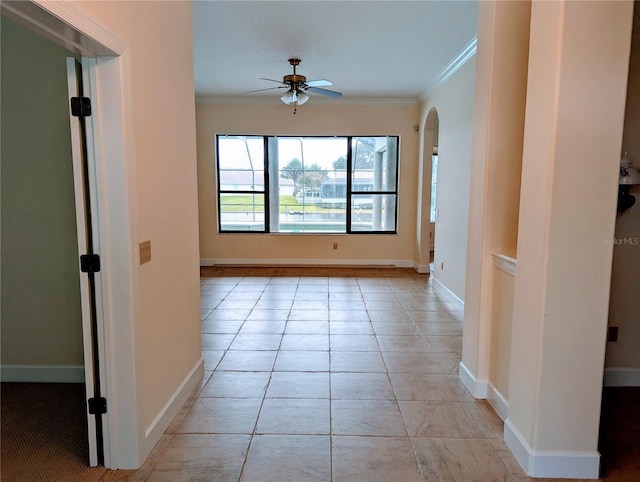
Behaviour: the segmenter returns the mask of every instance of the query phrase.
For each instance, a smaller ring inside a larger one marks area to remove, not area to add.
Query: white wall
[[[415,234],[418,152],[418,133],[413,128],[418,122],[418,107],[414,104],[368,105],[344,103],[327,103],[313,98],[300,108],[294,117],[292,108],[278,102],[263,104],[227,104],[199,102],[197,106],[198,180],[201,258],[209,262],[264,263],[288,263],[359,264],[363,262],[374,264],[398,263],[402,266],[412,266]],[[336,234],[318,235],[260,234],[218,234],[215,156],[215,134],[226,134],[290,135],[400,135],[398,229],[397,234],[372,235],[363,234],[357,235]],[[333,249],[333,242],[338,242],[338,250]]]
[[[56,373],[77,373],[76,381],[82,381],[83,369],[82,334],[79,275],[66,68],[66,58],[71,54],[63,48],[2,16],[1,30],[2,134],[1,148],[2,170],[2,290],[2,369],[26,370],[28,366],[45,367],[44,371],[30,369],[29,376],[39,377],[55,366],[62,369]],[[55,377],[52,381],[66,381]]]
[[[436,108],[438,116],[438,170],[437,205],[439,214],[436,223],[434,270],[434,276],[460,299],[464,300],[467,244],[467,228],[469,208],[469,193],[471,162],[471,150],[475,69],[475,56],[468,61],[443,84],[431,94],[422,107],[421,112],[422,125],[424,126],[430,109]]]

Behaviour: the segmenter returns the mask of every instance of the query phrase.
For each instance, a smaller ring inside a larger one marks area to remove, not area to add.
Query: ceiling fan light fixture
[[[308,101],[309,100],[309,96],[305,93],[301,91],[299,91],[297,97],[297,103],[298,105],[302,105]]]
[[[289,104],[293,102],[295,97],[294,94],[293,90],[290,90],[286,92],[281,96],[282,103],[283,102],[288,105]]]

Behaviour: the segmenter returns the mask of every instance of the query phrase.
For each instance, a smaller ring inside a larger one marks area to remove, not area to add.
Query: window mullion
[[[263,136],[263,166],[264,198],[264,214],[265,218],[264,223],[264,231],[267,233],[271,231],[270,228],[271,211],[270,200],[271,199],[269,181],[269,140],[268,136]]]
[[[351,227],[352,219],[351,201],[352,173],[352,164],[353,160],[352,153],[352,136],[347,136],[347,149],[346,172],[345,190],[346,200],[346,233],[351,233],[352,231]]]

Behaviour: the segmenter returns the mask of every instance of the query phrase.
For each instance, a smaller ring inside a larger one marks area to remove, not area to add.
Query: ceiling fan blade
[[[319,87],[330,86],[334,84],[330,81],[325,79],[317,79],[319,80],[315,80],[307,81],[305,82],[307,86],[312,87]]]
[[[264,80],[274,82],[281,84],[283,84],[285,83],[280,80],[277,80],[265,78],[260,78],[260,80]]]
[[[316,87],[310,87],[309,86],[308,91],[330,97],[338,98],[342,96],[342,93]]]
[[[245,92],[245,94],[249,94],[259,92],[271,90],[276,90],[288,87],[284,85],[283,86],[277,87],[268,88],[255,90],[247,92]]]

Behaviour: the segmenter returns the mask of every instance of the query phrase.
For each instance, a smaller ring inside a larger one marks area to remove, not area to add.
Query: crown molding
[[[300,107],[305,108],[312,104],[317,105],[418,105],[418,100],[414,98],[357,98],[359,97],[334,99],[315,97],[309,100],[309,104]],[[220,105],[224,104],[243,105],[284,105],[278,97],[233,96],[205,95],[196,95],[195,100],[197,104],[215,104]]]
[[[433,92],[435,90],[445,82],[454,74],[469,60],[477,53],[477,34],[466,45],[442,70],[432,83],[427,87],[419,97],[420,101],[425,101]]]

